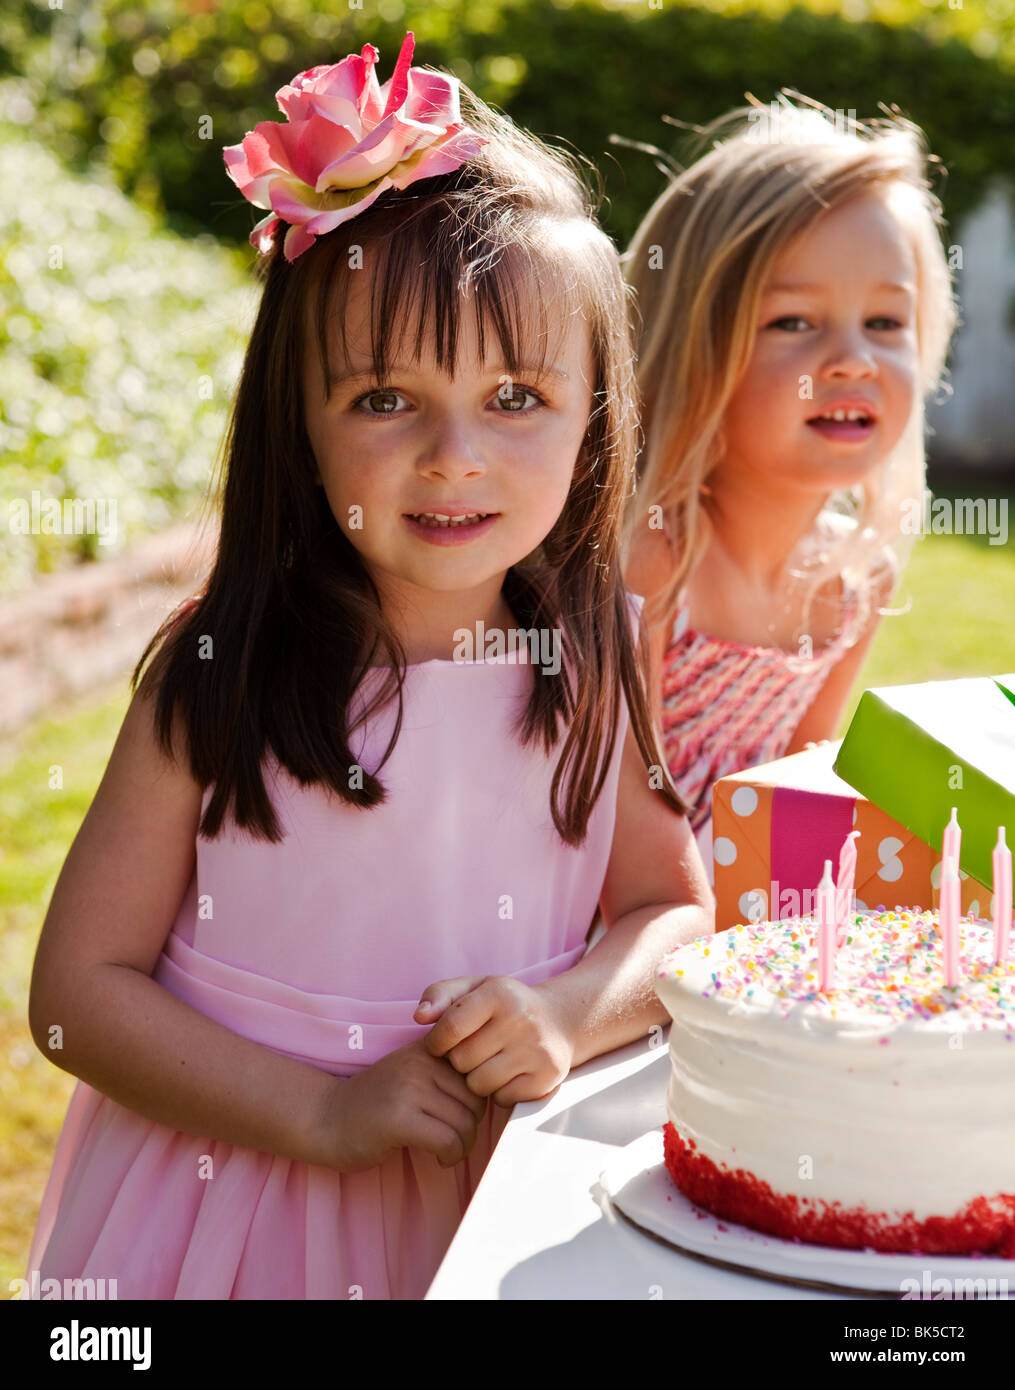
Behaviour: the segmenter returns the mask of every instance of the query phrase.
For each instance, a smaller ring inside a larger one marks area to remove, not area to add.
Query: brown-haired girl
[[[620,262],[569,162],[481,104],[449,75],[410,66],[411,34],[389,83],[377,87],[374,48],[302,74],[278,94],[287,122],[264,122],[226,155],[234,181],[253,203],[271,209],[252,237],[264,254],[265,284],[231,422],[217,559],[203,592],[160,631],[98,792],[62,870],[38,947],[30,1010],[33,1035],[50,1058],[78,1077],[29,1257],[43,1278],[115,1277],[120,1298],[422,1298],[515,1102],[552,1094],[572,1067],[647,1033],[665,1017],[651,984],[664,952],[711,929],[707,884],[680,801],[662,770],[637,657],[635,603],[624,591],[617,561],[622,508],[632,487],[637,416]],[[586,956],[586,935],[598,905],[609,930]]]

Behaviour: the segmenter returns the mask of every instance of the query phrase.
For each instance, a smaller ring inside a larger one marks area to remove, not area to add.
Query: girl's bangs
[[[454,379],[459,365],[463,312],[470,301],[483,361],[493,352],[491,338],[499,345],[501,355],[494,363],[512,377],[541,378],[564,336],[569,315],[578,308],[573,271],[564,275],[560,256],[545,246],[531,247],[515,239],[505,244],[461,226],[448,227],[446,205],[437,200],[414,217],[403,216],[388,235],[364,237],[357,243],[325,239],[307,285],[306,306],[313,314],[321,368],[327,382],[335,369],[332,354],[339,356],[339,371],[352,364],[346,310],[356,274],[369,276],[369,360],[374,378],[385,381],[393,362],[421,362],[428,337],[438,367]],[[547,285],[558,291],[548,303]],[[358,264],[351,264],[353,250],[359,250]],[[411,343],[409,358],[402,352]]]

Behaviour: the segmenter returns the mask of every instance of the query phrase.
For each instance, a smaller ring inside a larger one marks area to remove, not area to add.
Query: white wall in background
[[[955,275],[963,323],[955,340],[950,379],[955,394],[942,405],[927,404],[929,452],[1015,471],[1015,218],[1011,191],[1000,178],[991,185],[985,202],[948,236],[949,243],[961,247],[962,263]]]

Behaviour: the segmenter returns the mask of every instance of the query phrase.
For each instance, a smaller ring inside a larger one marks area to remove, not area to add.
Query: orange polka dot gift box
[[[938,905],[941,853],[837,776],[832,768],[841,744],[830,743],[721,778],[713,788],[713,850],[717,932],[742,923],[784,919],[816,912],[816,890],[826,858],[836,864],[843,841],[851,830],[858,830],[855,887],[858,911],[901,906],[932,908]],[[961,912],[987,916],[990,910],[991,891],[970,876],[961,875]]]

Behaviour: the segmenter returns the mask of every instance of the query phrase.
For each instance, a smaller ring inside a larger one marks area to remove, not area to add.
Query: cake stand
[[[625,1146],[600,1176],[600,1184],[616,1209],[634,1225],[687,1254],[727,1268],[759,1274],[775,1280],[846,1293],[864,1292],[871,1296],[896,1299],[1007,1298],[1009,1287],[1015,1295],[1015,1261],[991,1256],[888,1254],[871,1250],[847,1250],[792,1241],[765,1235],[717,1218],[695,1206],[677,1189],[662,1160],[663,1138],[661,1125]]]

